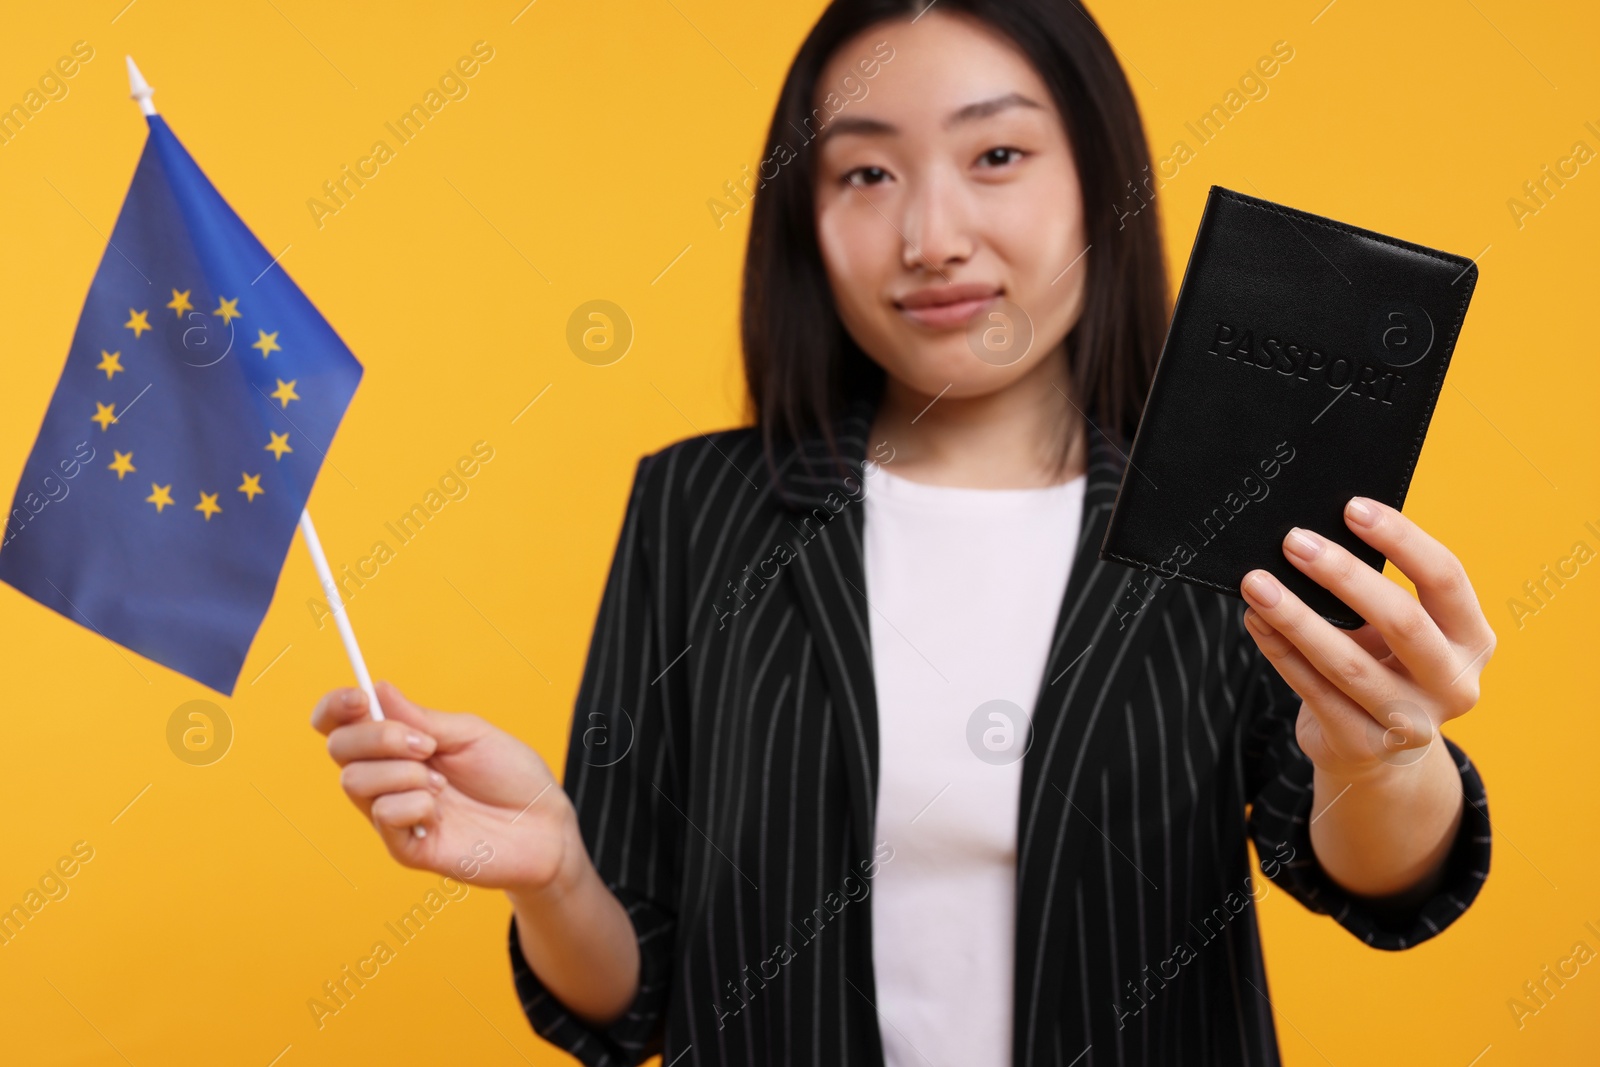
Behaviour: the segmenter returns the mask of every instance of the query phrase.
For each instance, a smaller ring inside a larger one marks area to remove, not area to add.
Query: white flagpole
[[[325,595],[331,607],[338,631],[360,686],[368,698],[372,718],[381,721],[383,717],[371,678],[356,640],[337,586],[307,510],[303,510],[299,523],[299,528],[312,560]]]
[[[147,116],[157,114],[152,99],[154,90],[146,81],[130,56],[125,56],[130,82],[130,95],[139,105],[142,113]]]
[[[361,689],[366,693],[372,720],[384,720],[371,678],[347,615],[341,596],[307,509],[303,509],[299,524],[299,528],[312,560],[325,595],[330,604],[339,634]],[[419,839],[426,836],[426,828],[419,823],[411,826],[412,835]]]
[[[378,721],[384,719],[374,686],[347,615],[339,591],[307,510],[303,510],[299,522],[299,528],[310,555],[325,595],[330,604],[339,634],[359,684],[368,699],[371,718]],[[153,90],[135,64],[130,55],[126,59],[130,85],[130,95],[139,105],[142,113],[147,116],[157,114],[153,101]],[[418,824],[412,827],[413,834],[419,838],[426,835],[426,828]]]

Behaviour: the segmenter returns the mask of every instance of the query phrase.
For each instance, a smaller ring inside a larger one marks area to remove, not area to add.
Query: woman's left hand
[[[1416,586],[1416,597],[1341,546],[1313,532],[1297,529],[1284,538],[1285,555],[1303,572],[1336,595],[1368,622],[1350,632],[1328,623],[1266,570],[1252,570],[1240,587],[1250,607],[1243,617],[1259,648],[1304,703],[1295,730],[1301,748],[1319,770],[1347,783],[1389,778],[1399,769],[1419,763],[1438,738],[1440,725],[1473,709],[1479,698],[1479,678],[1497,642],[1461,563],[1446,547],[1397,510],[1365,497],[1354,497],[1344,509],[1348,528],[1385,555]]]

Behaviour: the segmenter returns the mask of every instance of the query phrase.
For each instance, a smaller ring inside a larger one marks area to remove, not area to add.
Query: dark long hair
[[[1130,439],[1141,413],[1168,322],[1168,285],[1156,205],[1143,203],[1153,184],[1151,161],[1136,101],[1111,46],[1094,20],[1075,0],[940,0],[938,11],[973,16],[1010,41],[1028,57],[1063,116],[1080,182],[1089,255],[1084,305],[1065,345],[1075,401],[1109,434]],[[811,106],[819,75],[840,45],[877,23],[915,15],[925,7],[924,0],[833,0],[812,29],[789,69],[767,136],[762,168],[781,166],[755,195],[742,292],[741,331],[750,415],[761,430],[769,468],[780,445],[819,431],[837,458],[833,421],[852,401],[880,399],[885,374],[858,346],[842,324],[832,297],[814,227],[815,152],[806,147],[829,113]]]

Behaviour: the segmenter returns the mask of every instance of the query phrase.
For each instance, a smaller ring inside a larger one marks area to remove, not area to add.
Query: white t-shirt
[[[874,961],[880,1026],[887,1067],[1008,1067],[1011,1061],[1017,812],[1027,720],[1032,714],[1080,531],[1085,478],[1037,489],[982,489],[916,483],[869,464],[865,481],[865,571],[878,711],[880,772],[874,839],[894,846],[893,858],[879,867],[871,888]]]

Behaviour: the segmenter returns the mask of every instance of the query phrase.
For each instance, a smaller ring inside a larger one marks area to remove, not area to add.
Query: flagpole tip
[[[138,102],[142,113],[147,116],[153,115],[157,113],[152,100],[154,90],[150,86],[136,65],[131,56],[125,56],[126,60],[130,85],[130,97]]]

